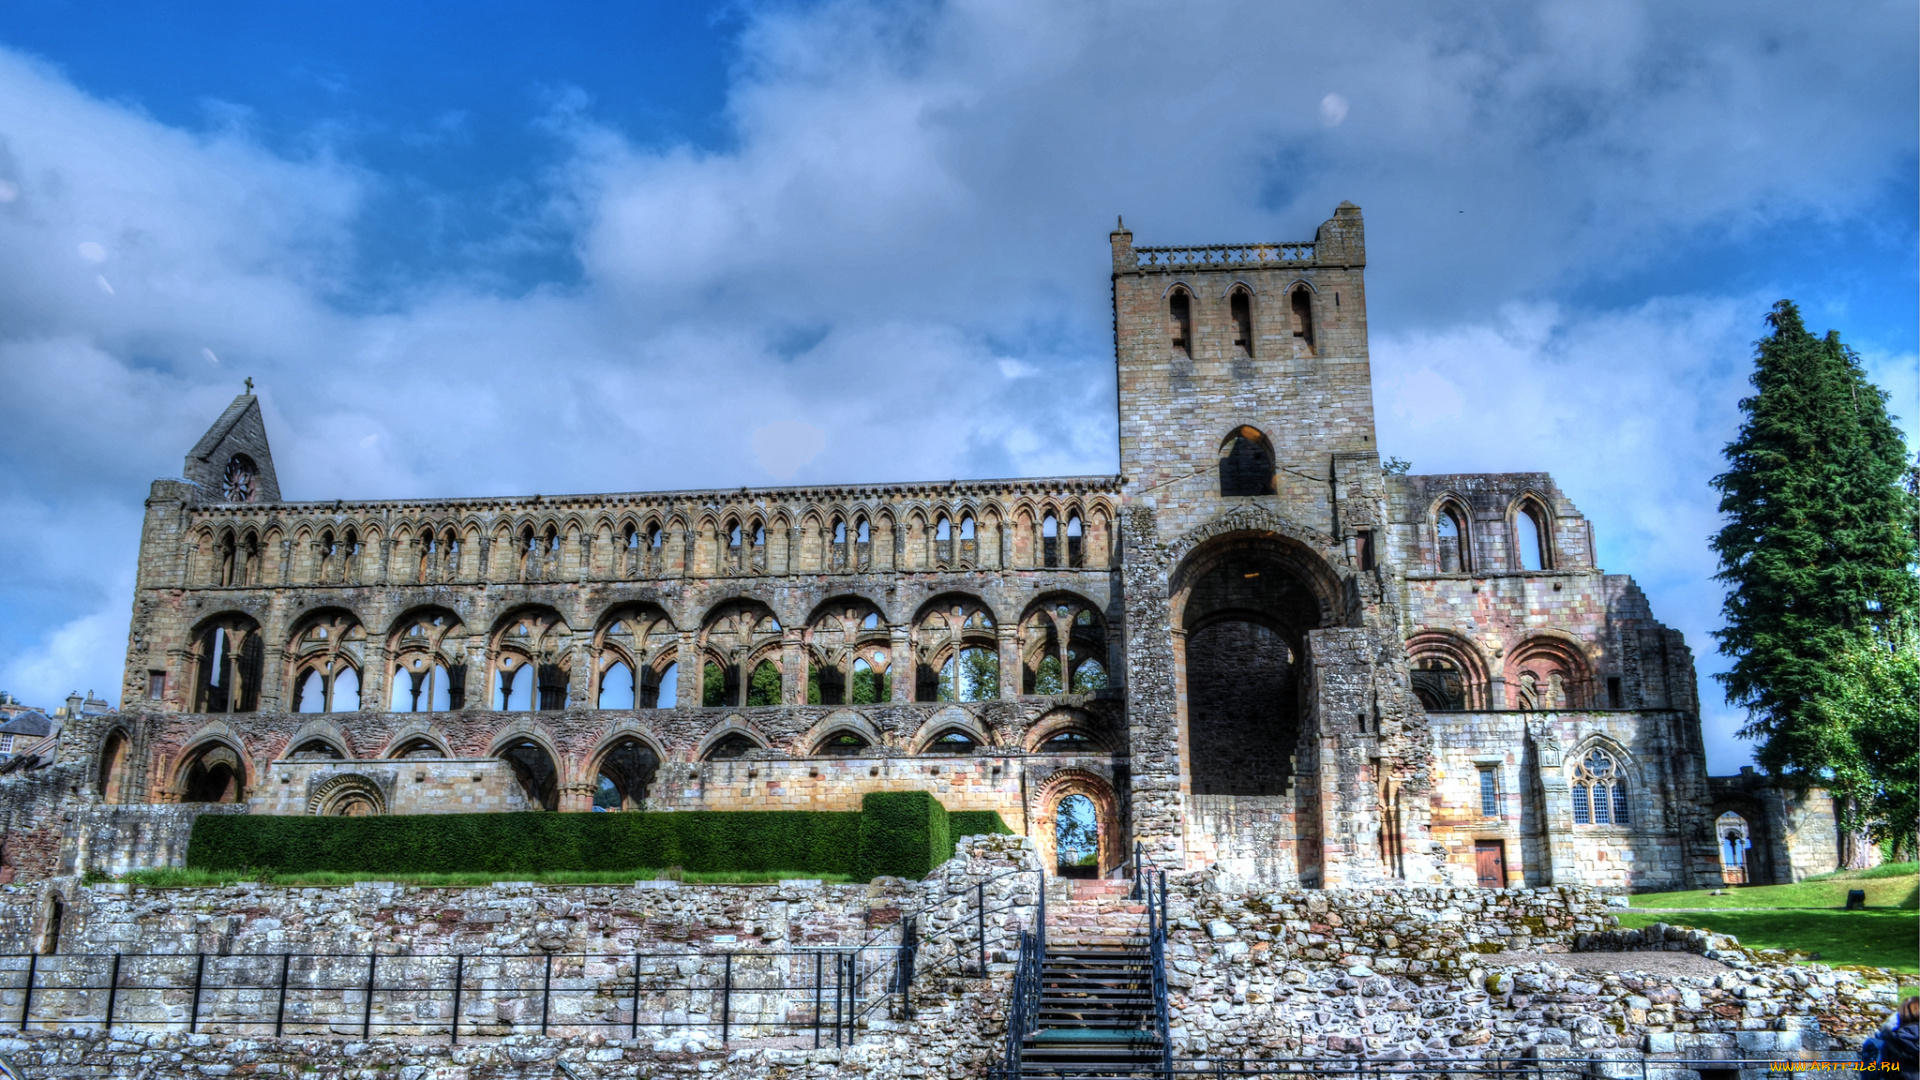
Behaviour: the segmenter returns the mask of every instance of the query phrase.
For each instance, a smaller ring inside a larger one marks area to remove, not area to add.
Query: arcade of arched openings
[[[1217,867],[1244,879],[1310,886],[1583,882],[1614,888],[1680,887],[1790,869],[1782,816],[1752,792],[1708,796],[1691,654],[1630,578],[1598,567],[1592,525],[1546,473],[1416,475],[1376,444],[1367,334],[1365,233],[1358,207],[1342,203],[1308,241],[1141,247],[1124,227],[1110,234],[1119,418],[1116,475],[425,500],[283,500],[258,398],[242,394],[148,500],[121,714],[88,729],[89,782],[74,796],[99,802],[245,805],[251,813],[350,815],[486,810],[545,812],[856,807],[865,790],[938,789],[952,810],[996,810],[1066,877],[1110,872],[1139,848],[1160,867]]]

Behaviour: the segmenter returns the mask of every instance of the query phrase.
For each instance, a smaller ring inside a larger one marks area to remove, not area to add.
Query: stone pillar
[[[704,671],[704,658],[698,650],[697,635],[691,631],[680,632],[676,656],[678,671],[677,699],[674,708],[694,708],[701,706]]]
[[[1295,784],[1318,787],[1321,888],[1377,883],[1384,877],[1379,847],[1380,830],[1384,827],[1374,773],[1388,765],[1379,755],[1378,736],[1362,730],[1371,720],[1373,675],[1371,632],[1353,627],[1312,630],[1307,635],[1312,672],[1318,747],[1317,776],[1299,775]]]
[[[1018,625],[999,624],[996,629],[1000,670],[1000,699],[1007,700],[1017,698],[1021,693],[1024,673],[1020,652]]]
[[[1128,647],[1126,652],[1127,716],[1131,777],[1131,818],[1134,840],[1145,845],[1148,855],[1164,868],[1184,868],[1187,861],[1183,822],[1186,816],[1181,781],[1175,659],[1172,640],[1167,570],[1157,545],[1155,515],[1151,508],[1134,506],[1123,513],[1123,581]]]
[[[910,702],[913,695],[916,663],[913,655],[907,627],[899,626],[890,627],[891,639],[889,673],[890,679],[891,701],[897,704]]]
[[[807,658],[803,643],[803,629],[785,628],[782,635],[782,658],[783,678],[782,701],[783,705],[805,705],[807,701]]]
[[[1528,755],[1535,767],[1541,794],[1541,842],[1548,863],[1549,885],[1576,885],[1581,881],[1575,857],[1570,786],[1565,774],[1562,750],[1557,738],[1543,720],[1527,727]]]

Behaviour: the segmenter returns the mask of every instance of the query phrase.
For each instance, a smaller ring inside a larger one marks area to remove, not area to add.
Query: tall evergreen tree
[[[1749,712],[1742,736],[1759,739],[1758,759],[1770,772],[1802,774],[1831,782],[1859,774],[1858,740],[1874,737],[1846,720],[1848,710],[1819,707],[1852,668],[1845,658],[1867,643],[1896,648],[1901,628],[1920,611],[1920,587],[1913,568],[1920,557],[1920,515],[1904,482],[1909,471],[1904,440],[1887,413],[1885,393],[1869,383],[1855,353],[1832,331],[1822,338],[1809,334],[1794,304],[1781,300],[1767,317],[1773,333],[1756,344],[1755,395],[1739,403],[1746,419],[1736,440],[1724,449],[1730,468],[1712,481],[1728,523],[1713,541],[1729,593],[1723,610],[1727,626],[1716,634],[1721,652],[1734,660],[1731,670],[1721,676],[1729,701]]]

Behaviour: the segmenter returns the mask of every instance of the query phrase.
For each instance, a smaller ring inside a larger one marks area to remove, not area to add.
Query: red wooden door
[[[1475,842],[1475,850],[1478,880],[1479,886],[1487,888],[1506,888],[1506,874],[1504,858],[1504,842],[1499,840],[1480,840]]]

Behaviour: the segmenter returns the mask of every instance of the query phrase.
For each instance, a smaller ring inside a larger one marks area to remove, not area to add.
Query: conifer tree
[[[1781,300],[1767,317],[1773,333],[1756,344],[1755,394],[1739,403],[1746,418],[1736,440],[1724,449],[1730,468],[1712,481],[1728,523],[1713,541],[1728,594],[1723,610],[1727,626],[1715,635],[1733,667],[1721,677],[1729,701],[1749,712],[1741,736],[1759,739],[1758,761],[1773,774],[1799,774],[1833,784],[1844,805],[1886,805],[1849,785],[1911,782],[1911,777],[1878,776],[1868,761],[1888,759],[1860,753],[1861,740],[1886,737],[1855,722],[1859,710],[1821,706],[1842,697],[1848,677],[1858,677],[1860,648],[1899,649],[1920,609],[1920,588],[1913,569],[1920,558],[1920,512],[1905,482],[1910,471],[1904,441],[1887,413],[1885,393],[1869,383],[1855,353],[1832,331],[1821,339],[1808,332],[1794,304]]]

